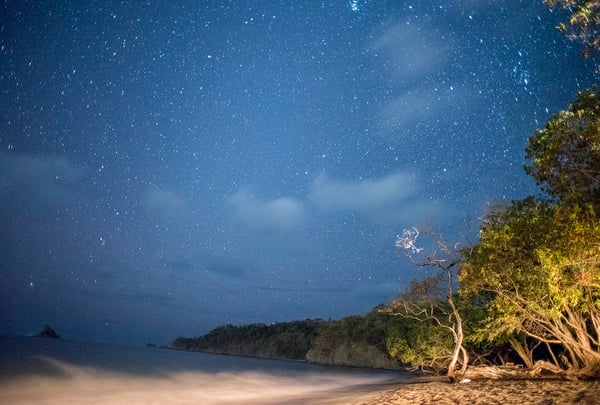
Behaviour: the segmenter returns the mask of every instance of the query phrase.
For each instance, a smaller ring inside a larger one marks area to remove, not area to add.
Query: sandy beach
[[[389,404],[438,404],[442,405],[469,404],[531,404],[548,405],[571,404],[600,404],[600,382],[577,382],[545,379],[547,380],[478,380],[463,384],[450,384],[443,382],[420,382],[401,384],[396,388],[381,395],[363,402],[362,404],[376,405]]]
[[[416,377],[408,373],[319,366],[303,363],[215,355],[138,347],[124,347],[33,338],[0,338],[0,404],[273,404],[509,404],[600,404],[600,382],[574,382],[555,380],[478,380],[463,384],[448,384],[443,377]]]

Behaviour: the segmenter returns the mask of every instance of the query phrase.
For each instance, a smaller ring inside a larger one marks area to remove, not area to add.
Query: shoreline
[[[0,338],[0,403],[22,404],[112,404],[262,404],[302,403],[319,404],[350,404],[354,402],[368,402],[395,387],[403,377],[390,372],[325,366],[280,360],[218,355],[199,352],[164,350],[142,347],[130,347],[27,337],[23,338]]]
[[[322,404],[326,405],[443,404],[600,404],[600,380],[586,381],[570,381],[547,377],[525,378],[474,379],[468,383],[450,384],[445,376],[417,375],[406,372],[388,371],[337,366],[322,366],[311,363],[297,362],[173,350],[164,350],[25,338],[15,339],[2,338],[0,342],[0,402],[26,404],[100,403],[111,404],[169,404],[192,403],[215,404]]]
[[[422,372],[409,370],[405,367],[392,368],[372,367],[359,366],[348,364],[335,364],[311,361],[304,359],[293,359],[282,357],[273,357],[256,355],[233,353],[205,350],[188,350],[169,347],[160,348],[158,349],[166,350],[170,350],[178,352],[191,353],[198,353],[221,356],[253,359],[278,361],[317,366],[335,369],[348,369],[360,371],[372,371],[376,372],[403,373],[409,378],[420,378],[424,375]]]

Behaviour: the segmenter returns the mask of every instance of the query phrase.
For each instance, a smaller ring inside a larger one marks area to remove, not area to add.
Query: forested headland
[[[270,358],[306,361],[323,364],[381,368],[397,368],[400,364],[388,355],[387,341],[390,335],[396,333],[396,324],[407,323],[381,312],[379,307],[364,316],[352,316],[337,320],[306,320],[269,324],[254,324],[238,326],[226,325],[218,327],[204,335],[193,338],[180,337],[174,340],[171,345],[173,349]]]

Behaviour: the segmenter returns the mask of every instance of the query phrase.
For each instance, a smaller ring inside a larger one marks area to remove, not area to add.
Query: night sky
[[[554,28],[561,17],[536,0],[386,1],[212,1],[20,1],[5,0],[0,7],[0,334],[34,334],[47,323],[65,338],[127,343],[166,343],[178,336],[196,336],[222,324],[267,323],[309,318],[336,318],[366,312],[391,297],[418,273],[394,246],[396,235],[406,228],[430,223],[451,239],[476,238],[481,217],[491,201],[519,199],[539,191],[522,170],[527,137],[596,80],[593,63],[582,58],[577,44],[571,43]]]

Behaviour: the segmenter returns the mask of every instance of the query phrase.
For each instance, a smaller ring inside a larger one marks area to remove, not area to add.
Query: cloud
[[[174,257],[165,261],[173,269],[178,273],[186,273],[196,269],[197,265],[194,260],[188,257]]]
[[[0,153],[0,196],[3,203],[18,209],[24,208],[36,211],[66,206],[73,202],[76,196],[72,188],[82,179],[83,171],[64,157],[54,157],[21,153]]]
[[[334,210],[372,212],[385,208],[393,207],[404,201],[416,193],[416,186],[412,176],[405,173],[397,173],[380,178],[371,178],[356,182],[336,182],[329,179],[325,175],[321,175],[312,183],[309,198],[317,207],[327,210]]]
[[[404,172],[400,172],[379,178],[371,178],[355,182],[334,181],[322,174],[311,184],[309,198],[316,207],[326,211],[356,212],[365,215],[372,223],[382,226],[392,226],[404,223],[414,224],[422,221],[436,213],[440,213],[443,208],[441,204],[427,197],[419,197],[422,190],[415,175]]]
[[[244,276],[251,271],[251,265],[247,263],[238,260],[223,256],[217,256],[208,252],[201,252],[192,256],[176,256],[168,259],[164,262],[169,265],[174,272],[173,275],[175,277],[200,275],[197,272],[221,275],[235,278]]]
[[[234,194],[229,201],[232,205],[234,209],[233,216],[237,223],[252,231],[275,233],[288,232],[296,229],[303,224],[305,217],[305,209],[302,202],[292,198],[284,197],[271,200],[262,200],[258,199],[248,192],[243,190]]]
[[[382,105],[379,114],[379,121],[385,133],[398,129],[405,131],[426,125],[428,126],[445,127],[462,116],[458,111],[466,100],[470,100],[475,95],[468,85],[463,84],[459,86],[454,83],[440,81],[440,71],[454,70],[453,61],[461,51],[458,47],[458,39],[448,32],[440,28],[440,25],[416,23],[410,19],[390,26],[373,42],[372,47],[376,52],[382,53],[387,60],[391,70],[389,72],[393,81],[399,85],[395,94]]]
[[[151,189],[146,192],[144,203],[148,211],[154,216],[166,222],[174,222],[179,223],[184,221],[188,216],[190,212],[189,208],[185,200],[169,190],[159,189]]]
[[[226,258],[215,258],[213,261],[209,262],[206,266],[207,271],[211,273],[223,275],[236,278],[244,276],[248,271],[248,266],[234,260]]]
[[[414,88],[403,93],[386,103],[381,110],[380,115],[380,121],[383,128],[389,130],[397,129],[399,128],[404,130],[414,128],[421,125],[451,125],[452,121],[460,119],[460,115],[452,110],[457,109],[462,104],[457,101],[463,100],[468,96],[466,91],[448,87],[447,85],[440,85],[440,87],[426,88]]]
[[[408,81],[431,74],[443,66],[451,53],[452,47],[452,41],[448,34],[443,32],[438,28],[423,26],[407,20],[390,26],[387,30],[376,39],[372,46],[377,51],[382,51],[387,55],[394,70],[391,73],[396,80],[401,82]]]

